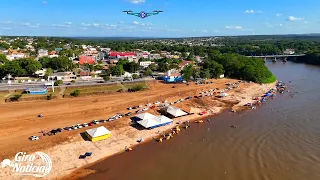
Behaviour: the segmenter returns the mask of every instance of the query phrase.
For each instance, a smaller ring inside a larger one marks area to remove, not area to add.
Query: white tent
[[[162,115],[163,116],[159,116],[154,119],[161,124],[165,124],[173,122],[173,120],[167,117]]]
[[[152,114],[148,113],[141,113],[143,114],[139,114],[134,117],[136,117],[142,120],[144,120],[156,118],[156,116]]]
[[[170,114],[175,117],[179,117],[182,116],[187,115],[187,113],[183,111],[176,107],[170,106],[168,106],[166,112]]]
[[[103,126],[99,126],[101,127],[86,130],[87,134],[88,134],[93,138],[101,136],[108,134],[111,134],[111,132]]]
[[[155,119],[156,117],[154,118],[146,119],[139,121],[136,122],[146,128],[149,128],[154,127],[159,125],[159,121],[158,123]]]

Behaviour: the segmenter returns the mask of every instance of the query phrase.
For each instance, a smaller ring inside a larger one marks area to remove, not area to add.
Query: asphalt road
[[[0,83],[0,91],[13,90],[22,90],[33,87],[39,87],[44,85],[46,83],[44,82],[35,82],[31,83],[21,83],[17,84],[11,83],[13,84],[9,85],[6,83]],[[58,86],[61,87],[71,87],[88,86],[101,85],[116,84],[117,82],[118,81],[113,82],[109,81],[110,82],[98,83],[98,82],[102,80],[91,80],[89,81],[77,81],[76,83],[68,85],[70,83],[63,83],[65,84]],[[124,83],[141,82],[145,81],[152,80],[151,78],[146,78],[144,79],[136,79],[132,81],[121,81]]]

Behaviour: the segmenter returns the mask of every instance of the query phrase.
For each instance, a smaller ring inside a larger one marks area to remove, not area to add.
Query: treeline
[[[320,65],[320,51],[316,52],[309,52],[305,55],[307,56],[305,56],[298,57],[292,61],[296,62],[309,64],[316,65]]]
[[[209,54],[209,56],[204,62],[200,64],[200,68],[195,68],[191,65],[187,66],[182,70],[183,78],[187,81],[201,77],[206,79],[213,78],[217,78],[223,74],[227,77],[239,79],[261,83],[270,83],[276,81],[276,78],[268,68],[266,67],[264,62],[257,58],[251,58],[243,56],[236,54],[224,54],[218,53],[216,54]]]
[[[71,59],[70,61],[67,57],[52,57],[54,58],[45,57],[41,58],[37,61],[31,58],[27,58],[17,59],[12,61],[8,61],[4,55],[0,54],[0,78],[2,78],[8,75],[9,73],[12,77],[23,76],[28,76],[33,75],[36,71],[41,69],[43,68],[47,68],[48,70],[46,76],[50,75],[53,71],[70,71],[74,68],[78,68],[78,64],[74,64]]]

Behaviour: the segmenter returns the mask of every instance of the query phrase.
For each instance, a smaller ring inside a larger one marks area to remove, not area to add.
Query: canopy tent
[[[103,126],[99,126],[101,127],[86,130],[86,134],[91,141],[94,142],[105,139],[109,138],[111,136],[111,132]]]
[[[167,125],[173,122],[173,120],[165,116],[156,116],[149,119],[146,119],[138,121],[137,122],[137,123],[146,128],[154,128],[162,126]]]
[[[145,120],[149,119],[156,118],[156,116],[152,114],[148,113],[143,113],[141,114],[136,114],[138,115],[134,116],[140,120]]]
[[[182,116],[187,115],[187,113],[183,111],[176,107],[172,106],[168,106],[166,110],[166,112],[170,114],[175,117],[179,117]]]
[[[154,119],[156,118],[152,118],[150,119],[146,119],[138,121],[137,122],[137,123],[146,128],[153,128],[158,126],[160,124]]]
[[[155,118],[155,119],[158,123],[163,124],[169,124],[173,122],[173,120],[165,116],[162,115]]]

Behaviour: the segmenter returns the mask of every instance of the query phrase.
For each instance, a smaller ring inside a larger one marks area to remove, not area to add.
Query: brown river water
[[[82,179],[88,180],[173,180],[320,180],[320,67],[299,64],[278,62],[267,64],[270,69],[279,79],[287,84],[290,92],[277,95],[275,99],[267,101],[263,106],[253,110],[234,114],[227,112],[211,118],[211,121],[201,124],[192,124],[188,130],[184,131],[171,140],[162,143],[152,142],[136,147],[133,151],[113,156],[90,167],[98,172]],[[235,125],[239,128],[230,128],[230,125]]]

